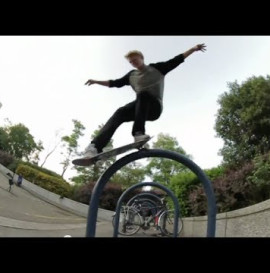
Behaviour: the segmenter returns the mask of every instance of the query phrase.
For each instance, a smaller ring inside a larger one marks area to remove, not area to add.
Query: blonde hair
[[[138,55],[142,57],[143,58],[144,58],[143,54],[141,54],[143,53],[137,50],[131,50],[133,51],[129,51],[125,56],[126,59],[130,58],[132,55]]]

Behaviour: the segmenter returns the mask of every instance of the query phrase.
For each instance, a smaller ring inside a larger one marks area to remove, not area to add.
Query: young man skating
[[[136,93],[136,99],[117,110],[106,123],[99,133],[91,142],[85,150],[83,157],[90,158],[102,152],[102,150],[108,143],[119,126],[123,123],[133,121],[132,133],[135,142],[149,138],[149,137],[145,132],[145,122],[157,120],[160,116],[162,112],[163,106],[164,79],[166,74],[175,68],[185,60],[189,56],[196,51],[200,51],[204,52],[206,49],[206,44],[197,44],[197,45],[167,61],[164,62],[152,63],[147,66],[144,62],[144,56],[140,51],[134,50],[129,52],[124,56],[135,69],[129,71],[126,75],[119,79],[102,81],[90,79],[84,84],[88,85],[99,84],[110,88],[115,87],[119,88],[129,84]]]

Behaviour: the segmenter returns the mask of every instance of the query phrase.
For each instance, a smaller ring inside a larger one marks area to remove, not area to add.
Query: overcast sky
[[[146,133],[154,137],[152,141],[156,141],[157,135],[162,132],[176,138],[180,145],[187,153],[192,155],[194,162],[204,169],[218,166],[223,159],[217,154],[223,145],[223,141],[217,137],[214,128],[217,111],[219,107],[217,101],[220,95],[228,90],[227,83],[237,80],[239,84],[252,76],[265,76],[270,74],[270,36],[0,36],[0,101],[3,105],[0,111],[1,126],[7,123],[3,122],[7,117],[13,124],[22,123],[28,127],[36,142],[41,140],[45,149],[40,156],[40,164],[57,139],[56,133],[59,132],[63,135],[70,135],[73,127],[72,119],[77,119],[86,127],[85,134],[80,140],[80,150],[84,150],[90,141],[91,134],[114,113],[116,109],[135,99],[135,94],[131,87],[115,88],[109,88],[97,85],[87,86],[83,84],[89,79],[104,80],[120,78],[133,68],[124,57],[127,52],[134,49],[142,51],[145,57],[145,64],[168,60],[199,43],[205,43],[207,47],[207,52],[195,52],[175,69],[166,75],[164,95],[164,110],[159,120],[146,123]],[[118,129],[113,137],[115,148],[134,141],[131,135],[132,123],[125,123]],[[59,146],[56,152],[49,158],[44,166],[60,174],[63,166],[59,164],[62,159]],[[67,179],[75,173],[71,171],[71,166],[65,177]]]

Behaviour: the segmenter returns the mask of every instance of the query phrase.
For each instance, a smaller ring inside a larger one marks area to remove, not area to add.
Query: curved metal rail
[[[142,149],[138,151],[127,155],[121,158],[112,164],[101,176],[97,182],[93,190],[89,206],[86,233],[86,237],[95,237],[99,200],[104,187],[111,177],[120,169],[126,165],[130,163],[139,159],[153,157],[167,158],[168,159],[174,160],[182,164],[191,170],[199,179],[202,183],[207,199],[207,216],[208,214],[207,232],[206,237],[214,237],[216,228],[216,205],[215,198],[211,183],[210,181],[200,167],[194,163],[194,162],[183,155],[173,151],[158,149]]]

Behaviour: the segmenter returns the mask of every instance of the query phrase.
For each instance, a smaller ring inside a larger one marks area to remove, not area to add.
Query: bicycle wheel
[[[133,235],[138,232],[142,224],[142,220],[140,214],[134,209],[130,207],[126,206],[121,210],[120,214],[118,230],[118,233],[122,235],[129,236]],[[115,226],[115,220],[114,222],[115,216],[113,216],[112,224]]]
[[[158,221],[158,225],[163,235],[171,237],[173,235],[174,227],[174,210],[165,210],[160,216]],[[179,217],[178,220],[178,229],[177,234],[179,235],[182,230],[183,226],[183,223],[181,217]]]

